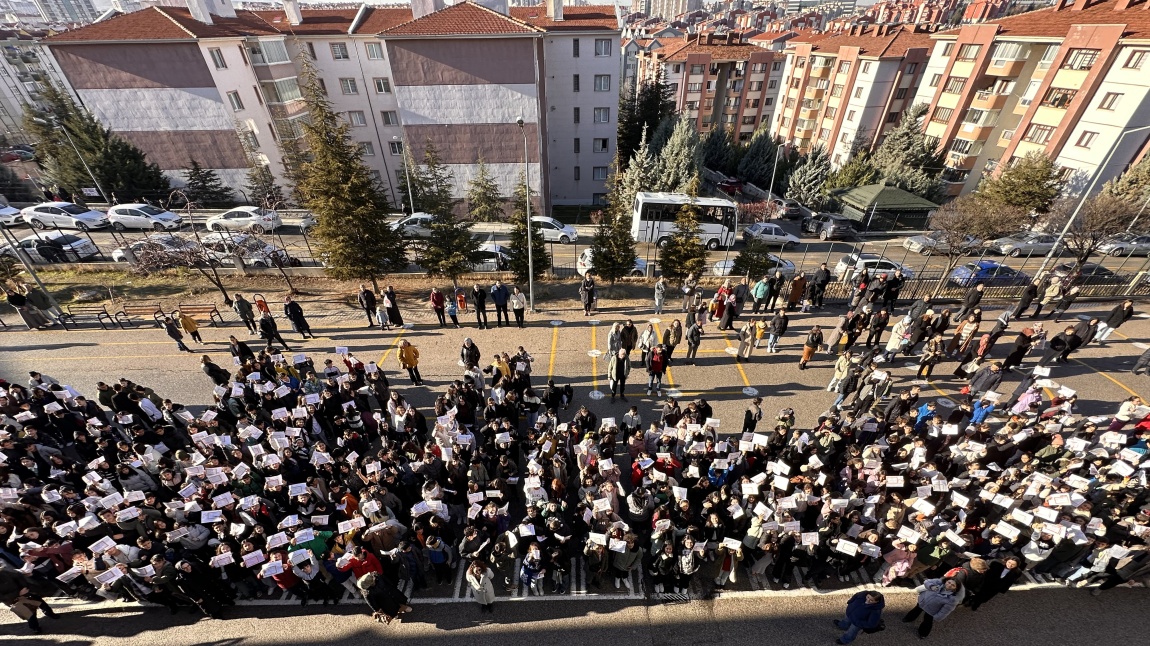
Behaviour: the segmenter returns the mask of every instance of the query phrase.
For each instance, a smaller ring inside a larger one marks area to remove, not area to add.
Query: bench
[[[109,313],[104,305],[69,305],[66,312],[62,318],[70,319],[75,324],[77,317],[90,317],[95,319],[105,331],[109,327],[104,323],[116,325],[123,329],[123,325],[120,323]]]
[[[151,317],[157,327],[161,327],[165,314],[159,303],[131,301],[122,304],[120,311],[116,313],[115,318],[122,328],[125,323],[135,328],[133,317]]]
[[[216,326],[216,321],[223,325],[224,321],[220,312],[215,304],[192,304],[180,303],[177,310],[195,319],[202,317],[206,317],[210,326]]]

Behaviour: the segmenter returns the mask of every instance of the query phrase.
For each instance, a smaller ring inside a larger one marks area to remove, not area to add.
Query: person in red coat
[[[282,551],[274,552],[269,555],[272,561],[278,560],[282,563],[283,569],[281,573],[272,575],[272,579],[278,587],[286,593],[295,596],[300,599],[301,606],[307,605],[308,599],[307,590],[301,579],[292,571],[292,565],[288,557],[287,552]]]
[[[384,570],[376,557],[359,546],[354,546],[349,550],[348,555],[350,556],[342,566],[337,564],[337,569],[344,572],[351,570],[354,576],[357,580],[369,573],[381,574]]]

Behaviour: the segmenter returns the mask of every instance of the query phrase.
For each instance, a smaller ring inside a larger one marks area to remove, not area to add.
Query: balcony
[[[963,138],[973,141],[982,141],[988,138],[996,125],[990,124],[983,124],[968,122],[962,122],[959,132],[963,135]]]
[[[1026,59],[1020,60],[994,59],[988,66],[985,72],[986,75],[1004,77],[1017,77],[1022,71],[1026,63]]]
[[[812,85],[807,87],[804,92],[803,97],[810,99],[822,99],[826,93],[826,88],[818,88]]]
[[[829,78],[831,70],[833,69],[833,65],[826,65],[822,66],[811,66],[809,74],[809,78],[818,78],[822,79]]]
[[[984,90],[975,94],[971,104],[972,108],[987,110],[994,110],[1001,109],[1005,104],[1009,98],[1009,94],[1001,94],[995,93],[989,90]]]

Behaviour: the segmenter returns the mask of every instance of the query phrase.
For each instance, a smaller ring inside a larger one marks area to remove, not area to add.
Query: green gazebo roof
[[[893,186],[882,184],[874,184],[854,188],[836,195],[838,200],[861,211],[865,211],[874,208],[888,211],[905,210],[932,210],[938,208],[937,204],[911,193]]]

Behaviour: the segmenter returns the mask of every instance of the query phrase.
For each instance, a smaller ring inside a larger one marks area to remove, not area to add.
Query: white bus
[[[632,236],[639,242],[655,242],[662,249],[675,231],[674,222],[680,209],[693,198],[685,194],[640,192],[636,194],[633,211]],[[733,245],[736,238],[736,203],[726,199],[698,197],[694,199],[700,215],[700,240],[707,248],[712,250]]]

